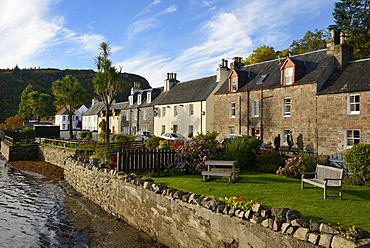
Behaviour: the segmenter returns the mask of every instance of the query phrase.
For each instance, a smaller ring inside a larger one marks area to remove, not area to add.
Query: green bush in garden
[[[259,152],[256,158],[257,166],[258,166],[258,170],[262,172],[275,173],[278,169],[281,163],[281,157],[279,152],[271,149],[272,150],[267,150]]]
[[[351,173],[358,176],[364,181],[368,180],[370,177],[370,144],[368,144],[361,143],[355,145],[351,148],[346,151],[345,153],[344,160],[346,164],[347,167]]]
[[[242,167],[254,167],[256,163],[255,158],[256,160],[256,155],[262,143],[262,141],[258,139],[254,138],[244,137],[236,137],[232,138],[224,139],[223,146],[226,160],[237,160],[237,166],[241,168]]]
[[[92,137],[92,132],[90,131],[81,131],[80,133],[80,137],[83,139],[91,139]]]
[[[112,140],[115,142],[127,142],[135,140],[135,137],[131,135],[123,134],[116,134],[112,136]]]
[[[160,141],[165,139],[162,138],[157,136],[152,136],[154,137],[149,138],[144,144],[147,149],[155,149],[160,145]]]

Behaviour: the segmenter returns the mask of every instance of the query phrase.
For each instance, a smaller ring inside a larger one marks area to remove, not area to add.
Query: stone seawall
[[[38,145],[36,144],[29,145],[23,146],[10,146],[6,143],[3,141],[1,141],[1,152],[6,159],[6,160],[10,161],[27,160],[37,160],[39,154],[38,149]]]
[[[305,220],[286,223],[276,227],[273,217],[261,217],[267,213],[255,208],[254,211],[246,212],[229,208],[214,200],[190,193],[183,192],[116,172],[112,170],[102,169],[79,162],[71,158],[66,151],[44,147],[40,147],[40,152],[45,160],[63,167],[66,179],[70,185],[89,199],[99,205],[110,214],[120,217],[131,225],[155,238],[160,242],[170,247],[309,247],[358,247],[362,245],[343,238],[339,235],[330,234],[331,229],[326,225],[320,224],[327,229],[328,233],[315,233],[310,231],[310,227]],[[281,211],[285,209],[275,209]]]

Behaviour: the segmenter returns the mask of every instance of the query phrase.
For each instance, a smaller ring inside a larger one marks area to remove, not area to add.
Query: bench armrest
[[[302,172],[301,177],[302,179],[306,177],[303,176],[308,175],[315,175],[318,173],[314,172]]]
[[[343,179],[335,178],[324,178],[325,181],[334,180],[338,181],[339,179],[341,181]]]

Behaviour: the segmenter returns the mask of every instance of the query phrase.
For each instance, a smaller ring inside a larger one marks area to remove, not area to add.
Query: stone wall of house
[[[254,100],[259,101],[260,107],[263,111],[262,132],[264,143],[273,142],[274,137],[279,133],[283,138],[284,130],[292,130],[295,141],[297,143],[297,137],[301,135],[304,148],[316,149],[316,123],[317,119],[316,110],[316,84],[312,83],[302,84],[283,87],[278,87],[262,90],[251,90],[249,93],[249,113],[250,117],[249,134],[259,137],[261,136],[261,116],[252,116],[253,109],[252,104]],[[248,108],[247,100],[248,98],[248,91],[215,95],[215,116],[218,116],[215,120],[215,131],[219,132],[221,137],[229,133],[231,128],[237,133],[248,134],[247,118]],[[290,98],[291,102],[291,115],[288,117],[283,115],[283,102],[284,98]],[[230,117],[230,102],[236,102],[236,117]]]
[[[228,207],[222,202],[191,193],[184,192],[161,185],[144,181],[139,178],[118,173],[114,170],[102,169],[75,160],[71,157],[63,159],[64,156],[68,156],[64,151],[55,149],[54,153],[49,148],[41,147],[40,151],[45,159],[63,167],[65,171],[65,178],[69,184],[86,197],[99,205],[108,212],[123,219],[128,223],[156,238],[162,243],[170,247],[306,247],[359,247],[370,243],[370,239],[363,239],[355,243],[338,235],[338,231],[325,224],[301,219],[298,211],[285,208],[264,209],[261,205],[255,204],[251,210],[245,212]],[[56,161],[58,157],[64,160]],[[286,217],[286,221],[279,217]],[[50,156],[46,153],[52,152]]]
[[[361,92],[348,94],[350,93],[323,95],[318,96],[318,111],[319,139],[320,149],[324,153],[329,154],[346,151],[345,132],[347,130],[360,130],[360,143],[370,143],[370,110],[369,106],[370,92]],[[360,114],[347,114],[348,102],[347,97],[352,94],[360,94]]]

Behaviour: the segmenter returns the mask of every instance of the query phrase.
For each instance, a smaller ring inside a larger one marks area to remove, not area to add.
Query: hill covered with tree
[[[15,116],[18,112],[19,105],[22,92],[28,85],[32,85],[33,90],[50,95],[52,97],[51,87],[54,81],[62,79],[64,76],[71,75],[77,79],[86,90],[89,95],[93,98],[96,97],[92,81],[95,75],[94,70],[69,70],[71,69],[62,70],[50,68],[46,69],[19,69],[17,66],[13,69],[0,69],[0,123],[10,116]],[[142,89],[150,88],[149,82],[143,77],[138,75],[127,73],[121,73],[120,79],[123,83],[123,91],[117,94],[116,99],[117,102],[127,101],[128,96],[130,95],[130,91],[134,84],[134,82],[139,82],[141,90]],[[50,111],[49,115],[52,116],[55,114],[55,107],[53,106]],[[51,104],[55,101],[52,98]],[[86,103],[90,105],[90,101]]]

